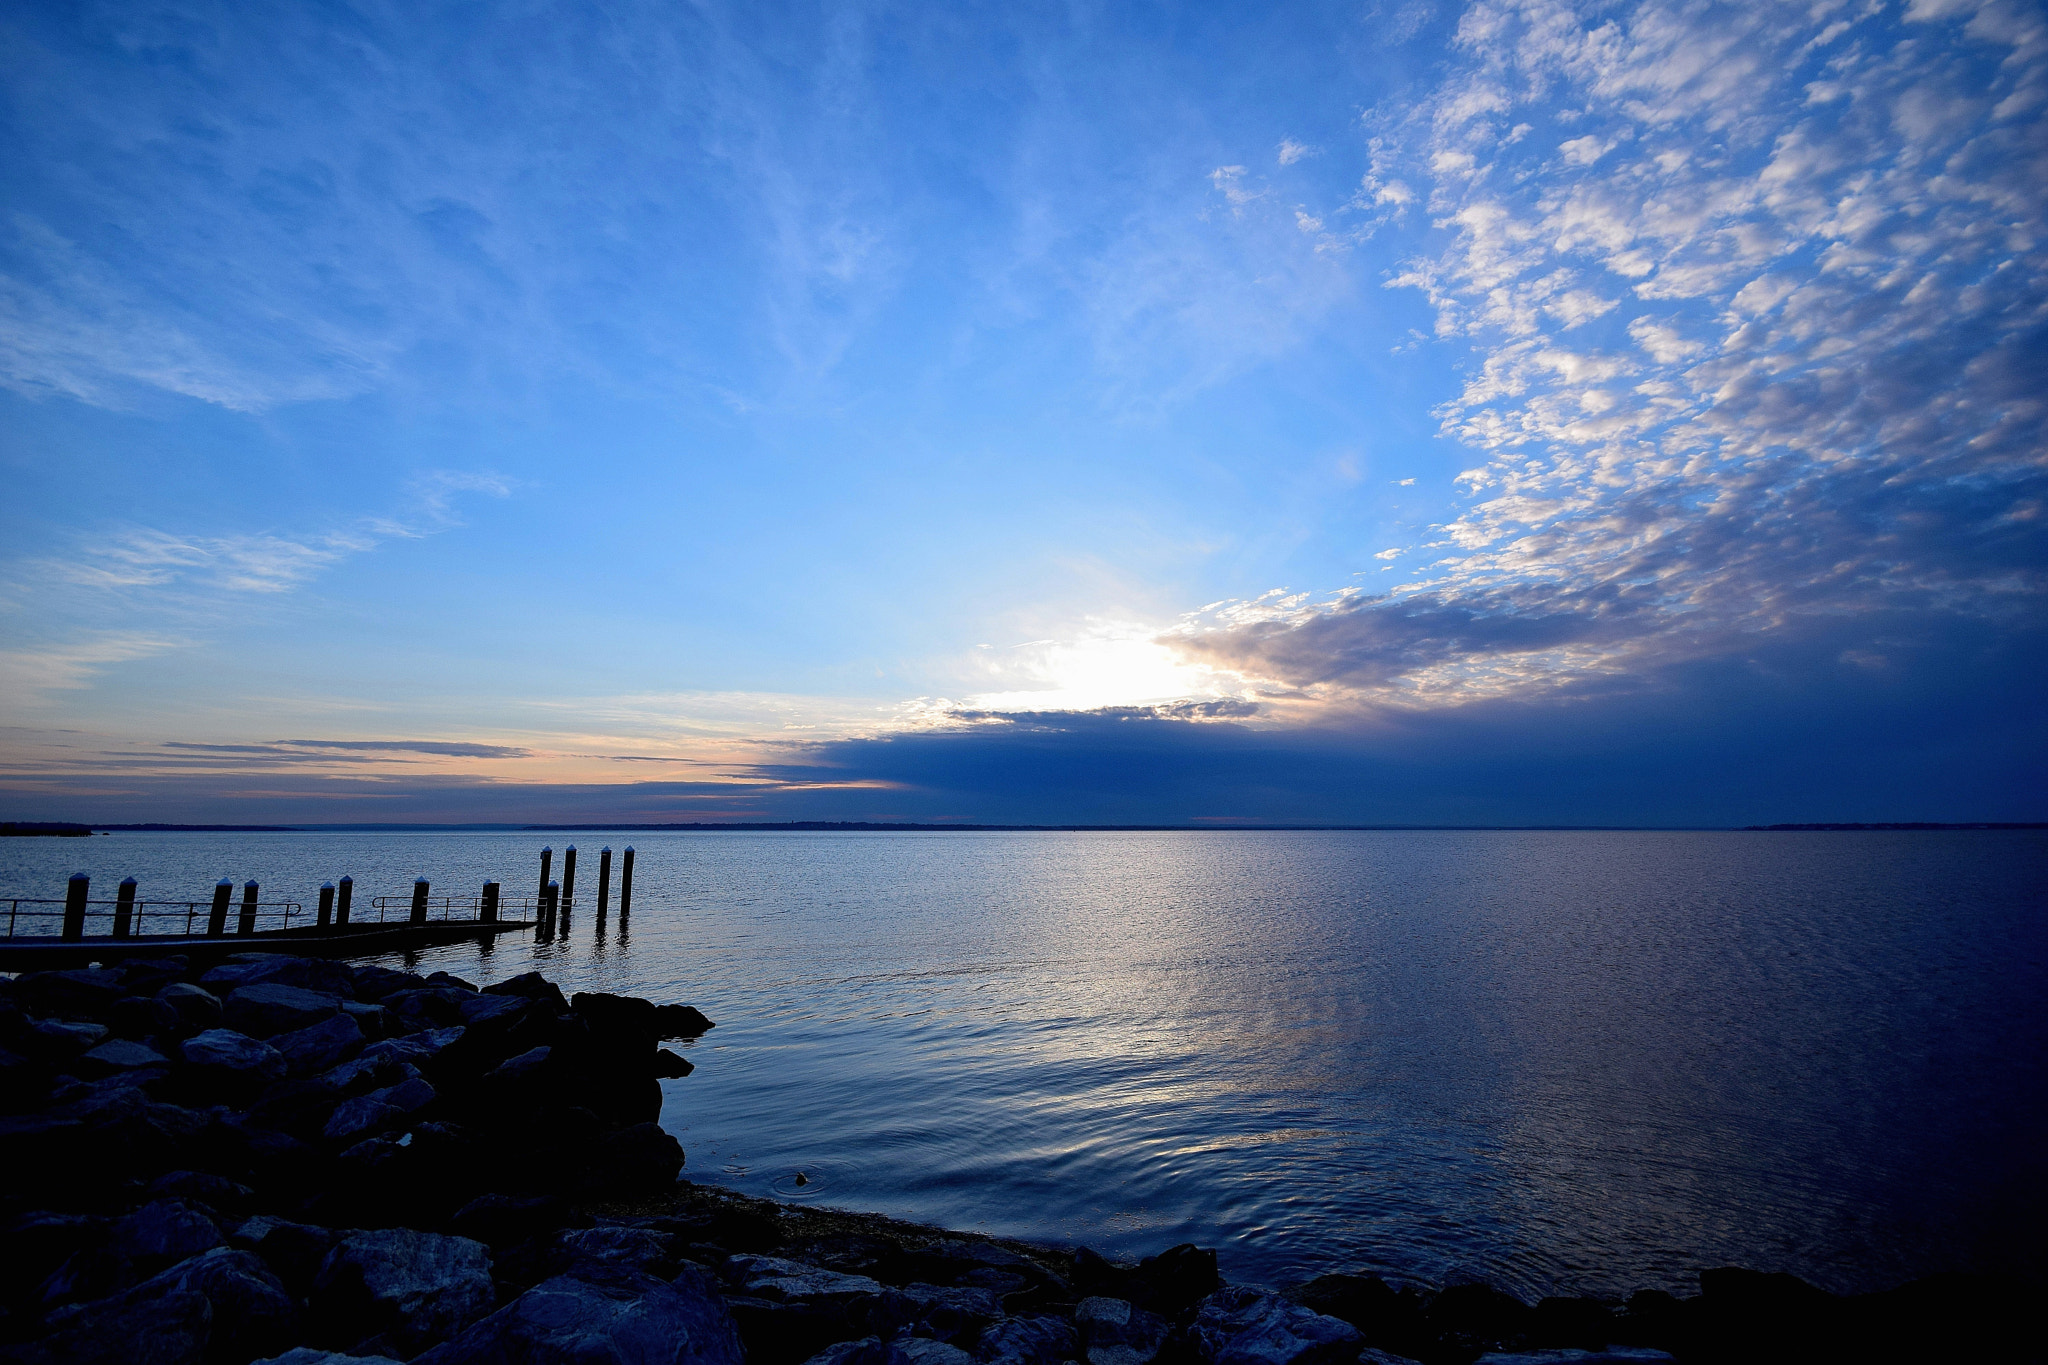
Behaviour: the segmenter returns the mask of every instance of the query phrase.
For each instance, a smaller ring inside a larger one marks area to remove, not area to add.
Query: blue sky
[[[9,489],[0,557],[0,807],[25,818],[222,820],[839,819],[1624,823],[2043,818],[2043,553],[2048,27],[2037,4],[1413,4],[1221,6],[17,6],[7,14],[0,275],[0,448]]]

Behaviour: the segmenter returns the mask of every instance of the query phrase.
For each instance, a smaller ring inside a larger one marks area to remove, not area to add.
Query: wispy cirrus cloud
[[[1436,532],[1412,580],[1395,591],[1234,606],[1191,619],[1167,638],[1190,659],[1351,704],[1422,706],[1664,685],[1675,669],[1798,646],[1819,689],[1834,671],[1937,668],[1966,637],[1984,649],[2041,625],[2048,491],[2048,143],[2040,137],[2048,28],[2030,5],[1788,8],[1637,3],[1624,8],[1484,0],[1468,9],[1457,35],[1458,70],[1400,131],[1376,145],[1372,179],[1424,183],[1442,247],[1408,261],[1391,283],[1427,293],[1442,337],[1474,348],[1465,390],[1440,410],[1444,434],[1483,458],[1460,478],[1476,502]]]

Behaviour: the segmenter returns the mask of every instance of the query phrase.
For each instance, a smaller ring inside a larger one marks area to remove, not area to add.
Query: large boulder
[[[558,1012],[567,1010],[570,1006],[558,987],[547,980],[538,972],[528,972],[482,988],[482,994],[514,996],[539,1002]]]
[[[1193,1333],[1202,1355],[1217,1365],[1330,1365],[1355,1358],[1365,1341],[1358,1329],[1340,1319],[1320,1314],[1278,1295],[1235,1286],[1218,1290],[1203,1301],[1195,1317]]]
[[[1125,1296],[1139,1306],[1169,1319],[1179,1318],[1222,1285],[1215,1251],[1190,1244],[1181,1244],[1141,1261],[1129,1279]]]
[[[203,1031],[179,1045],[187,1080],[207,1093],[224,1097],[246,1096],[285,1076],[286,1060],[276,1049],[241,1032],[222,1028]]]
[[[276,982],[262,982],[237,987],[225,1000],[224,1021],[226,1026],[256,1038],[266,1038],[307,1028],[342,1012],[339,997]]]
[[[280,1355],[252,1362],[251,1365],[402,1365],[398,1361],[386,1356],[366,1356],[302,1346],[292,1349]]]
[[[414,1365],[743,1365],[745,1358],[735,1324],[709,1277],[690,1269],[669,1283],[625,1266],[592,1266],[541,1283],[451,1340],[416,1358]]]
[[[64,1317],[50,1334],[22,1351],[22,1360],[56,1365],[201,1365],[212,1326],[212,1306],[203,1294],[186,1288],[156,1293],[156,1286],[146,1283],[108,1300],[80,1306],[81,1311]]]
[[[156,999],[173,1010],[179,1019],[178,1027],[185,1032],[196,1032],[217,1027],[222,1020],[224,1007],[219,997],[203,987],[193,983],[178,981],[163,986],[156,994]]]
[[[101,1021],[118,1000],[129,993],[122,985],[120,974],[114,970],[86,968],[28,973],[14,979],[13,999],[16,1005],[30,1015],[78,1021]]]
[[[339,998],[351,998],[357,993],[356,972],[344,962],[332,959],[294,957],[265,952],[234,954],[226,962],[200,976],[200,983],[222,994],[259,984],[280,984]]]
[[[585,1187],[597,1192],[619,1193],[656,1191],[674,1185],[685,1163],[685,1152],[678,1141],[652,1121],[634,1124],[606,1135],[595,1147],[585,1180]]]
[[[307,1027],[273,1036],[268,1042],[285,1057],[289,1075],[301,1077],[327,1071],[351,1059],[363,1050],[367,1042],[364,1032],[356,1020],[346,1013],[337,1013]]]
[[[297,1334],[297,1308],[291,1296],[262,1260],[248,1252],[219,1247],[172,1267],[156,1278],[170,1292],[200,1292],[212,1308],[207,1354],[210,1360],[240,1361],[281,1349]]]
[[[330,1250],[315,1279],[312,1308],[331,1339],[370,1344],[374,1354],[389,1344],[391,1353],[407,1358],[431,1343],[450,1337],[491,1310],[496,1300],[487,1248],[470,1239],[397,1228],[351,1233]]]
[[[1079,1336],[1072,1324],[1060,1317],[1047,1315],[1011,1317],[995,1324],[983,1333],[975,1347],[976,1356],[990,1365],[1056,1365],[1079,1358],[1081,1351]]]
[[[1167,1321],[1126,1301],[1095,1295],[1073,1305],[1073,1325],[1081,1334],[1081,1345],[1088,1365],[1149,1365],[1157,1356],[1167,1337]]]
[[[1074,1312],[1074,1321],[1082,1341],[1088,1365],[1147,1365],[1157,1357],[1168,1336],[1169,1324],[1163,1319],[1124,1300],[1102,1296],[1092,1296],[1079,1301]]]
[[[115,1002],[108,1012],[106,1022],[116,1037],[141,1042],[161,1034],[171,1034],[180,1028],[182,1021],[176,1009],[166,1002],[151,996],[129,995]]]
[[[694,1038],[715,1027],[714,1023],[699,1010],[689,1005],[672,1004],[655,1007],[654,1025],[657,1039],[687,1039]]]
[[[90,1080],[124,1075],[138,1081],[169,1074],[170,1059],[143,1043],[123,1038],[116,1038],[102,1043],[88,1050],[73,1063],[74,1073]]]
[[[310,1293],[320,1267],[339,1236],[327,1228],[262,1215],[244,1221],[232,1234],[231,1241],[239,1249],[251,1251],[259,1256],[290,1292],[302,1297]]]

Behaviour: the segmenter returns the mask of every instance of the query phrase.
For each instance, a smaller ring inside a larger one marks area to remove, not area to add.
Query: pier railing
[[[83,932],[76,936],[121,938],[151,936],[207,936],[213,901],[139,901],[88,901],[83,903]],[[76,915],[77,905],[61,899],[8,898],[5,937],[57,937],[65,933],[67,914]],[[231,908],[234,922],[228,933],[263,932],[299,927],[307,923],[303,905],[294,901],[255,902],[253,920],[249,919],[249,904],[237,901]],[[96,933],[90,926],[103,921],[107,928]]]
[[[492,900],[480,895],[429,896],[421,901],[410,895],[375,896],[370,902],[371,915],[365,915],[359,906],[350,922],[422,922],[489,920],[492,905],[498,918],[508,919],[537,918],[544,901],[538,897],[502,897]]]

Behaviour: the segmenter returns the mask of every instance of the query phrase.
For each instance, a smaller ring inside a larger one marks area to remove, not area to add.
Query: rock
[[[152,1201],[114,1223],[109,1230],[108,1249],[149,1274],[169,1265],[225,1244],[221,1229],[207,1211],[182,1199],[161,1199]]]
[[[75,1021],[101,1021],[114,1004],[129,992],[123,988],[119,972],[103,969],[74,969],[28,973],[14,979],[14,1003],[29,1015]]]
[[[1531,1317],[1528,1332],[1530,1343],[1539,1348],[1575,1347],[1584,1350],[1598,1350],[1607,1346],[1613,1335],[1615,1315],[1598,1300],[1552,1296],[1540,1300]]]
[[[1073,1325],[1061,1318],[1050,1316],[1021,1316],[1004,1319],[984,1331],[975,1348],[975,1356],[991,1365],[1056,1365],[1079,1358],[1081,1351],[1080,1338]]]
[[[865,1296],[879,1297],[884,1286],[866,1276],[844,1274],[781,1258],[745,1254],[729,1257],[722,1268],[726,1279],[746,1295],[784,1302],[822,1302],[847,1303]]]
[[[224,1005],[224,1025],[255,1038],[265,1038],[310,1027],[339,1013],[342,1006],[337,996],[318,993],[295,986],[270,981],[238,986],[227,998]]]
[[[289,1075],[306,1076],[327,1071],[359,1054],[367,1044],[364,1032],[355,1019],[346,1013],[338,1013],[308,1027],[274,1036],[269,1041],[285,1058]]]
[[[904,1337],[891,1341],[887,1348],[888,1365],[973,1365],[975,1359],[969,1353],[948,1343],[921,1337]]]
[[[322,1138],[330,1143],[353,1144],[385,1132],[404,1123],[407,1111],[387,1102],[373,1094],[346,1099],[334,1108],[322,1130]]]
[[[656,1040],[657,1010],[652,1003],[643,999],[607,993],[577,993],[570,998],[570,1008],[589,1024],[594,1036],[609,1046],[625,1045],[651,1047]]]
[[[387,1011],[389,1027],[395,1032],[402,1035],[461,1024],[463,1020],[463,1006],[469,997],[466,993],[451,987],[423,987],[395,992],[382,997],[380,1004]]]
[[[581,1218],[565,1200],[553,1196],[515,1197],[493,1193],[477,1197],[461,1208],[452,1218],[450,1227],[453,1232],[485,1243],[494,1250],[575,1225]]]
[[[224,1096],[247,1095],[285,1076],[286,1061],[277,1050],[242,1033],[222,1028],[203,1031],[180,1044],[180,1053],[186,1065],[186,1078],[212,1094]]]
[[[160,1034],[173,1032],[180,1027],[181,1018],[177,1011],[167,1002],[147,996],[129,995],[115,1002],[108,1012],[107,1021],[114,1036],[140,1042]]]
[[[35,1283],[45,1279],[76,1253],[104,1242],[111,1219],[90,1215],[39,1210],[22,1214],[0,1231],[0,1245],[6,1246],[13,1280]]]
[[[25,1052],[33,1059],[56,1065],[64,1065],[108,1039],[111,1031],[104,1025],[87,1022],[70,1022],[46,1019],[34,1021],[19,1040]]]
[[[653,1074],[658,1078],[679,1078],[689,1076],[694,1069],[693,1063],[666,1048],[656,1051]]]
[[[397,1361],[387,1356],[360,1356],[301,1346],[280,1355],[252,1362],[251,1365],[402,1365]]]
[[[508,1027],[533,1008],[532,1002],[521,996],[479,993],[464,998],[460,1004],[461,1021],[470,1027],[489,1029]]]
[[[491,1310],[496,1303],[488,1253],[483,1244],[464,1238],[395,1228],[349,1234],[329,1252],[316,1275],[311,1307],[337,1339],[381,1338],[397,1348],[392,1354],[408,1357],[431,1343],[453,1335]]]
[[[246,1221],[234,1231],[231,1241],[237,1248],[254,1252],[291,1292],[302,1297],[310,1292],[320,1267],[338,1238],[338,1233],[316,1225],[292,1222],[269,1216],[259,1216]]]
[[[372,965],[357,967],[354,974],[357,999],[368,1002],[381,1001],[386,995],[402,990],[423,988],[427,985],[425,979],[415,974]]]
[[[685,1153],[677,1140],[653,1122],[642,1122],[605,1135],[595,1148],[585,1185],[592,1190],[615,1193],[654,1191],[674,1185],[685,1163]]]
[[[1359,1328],[1369,1341],[1403,1344],[1413,1341],[1419,1346],[1423,1330],[1421,1297],[1413,1291],[1397,1293],[1378,1277],[1347,1274],[1328,1274],[1318,1277],[1289,1292],[1289,1298],[1316,1312],[1340,1318]]]
[[[1357,1365],[1423,1365],[1411,1357],[1399,1355],[1373,1347],[1367,1347],[1362,1350],[1357,1358]]]
[[[1447,1287],[1430,1302],[1424,1312],[1425,1331],[1459,1345],[1484,1346],[1509,1341],[1525,1335],[1533,1313],[1522,1301],[1479,1282]]]
[[[167,1292],[199,1292],[211,1307],[211,1322],[206,1351],[209,1359],[239,1361],[280,1349],[297,1333],[297,1309],[290,1295],[264,1262],[248,1252],[219,1247],[172,1267],[150,1283],[161,1283]]]
[[[646,1228],[611,1226],[563,1231],[554,1240],[554,1249],[566,1268],[573,1269],[587,1262],[625,1265],[660,1277],[675,1272],[674,1238]]]
[[[559,1012],[568,1010],[569,1004],[557,986],[546,980],[539,972],[528,972],[482,988],[482,994],[515,996],[540,1002]]]
[[[478,993],[478,986],[443,970],[437,970],[429,975],[426,979],[429,985],[440,987],[453,987],[472,994]]]
[[[179,1028],[195,1032],[217,1027],[223,1016],[223,1005],[219,998],[201,986],[185,982],[175,982],[165,986],[158,991],[156,999],[174,1010],[180,1021]]]
[[[358,994],[356,972],[345,963],[334,959],[293,957],[264,952],[233,954],[226,963],[200,976],[200,983],[223,994],[260,984],[278,984],[338,998],[352,998]]]
[[[159,1075],[169,1074],[170,1060],[145,1044],[118,1037],[93,1047],[76,1060],[73,1065],[75,1073],[86,1079],[98,1079],[116,1075],[152,1072]]]
[[[1674,1363],[1677,1358],[1665,1351],[1648,1348],[1617,1346],[1598,1350],[1571,1348],[1540,1350],[1524,1352],[1492,1352],[1480,1356],[1475,1365],[1655,1365],[1659,1362]]]
[[[189,1170],[174,1170],[160,1176],[148,1185],[147,1192],[152,1198],[161,1199],[171,1198],[193,1201],[219,1212],[236,1213],[245,1208],[255,1198],[255,1192],[247,1186],[215,1174]]]
[[[1221,1286],[1215,1250],[1182,1243],[1157,1255],[1143,1259],[1128,1281],[1126,1297],[1143,1308],[1171,1319],[1180,1317]]]
[[[143,1294],[144,1285],[116,1297],[81,1307],[91,1310],[70,1316],[48,1336],[33,1344],[33,1355],[24,1353],[24,1359],[58,1365],[200,1365],[212,1325],[212,1306],[204,1295],[190,1290]]]
[[[1359,1330],[1341,1319],[1320,1314],[1278,1295],[1235,1286],[1220,1289],[1203,1300],[1195,1317],[1193,1331],[1202,1355],[1217,1365],[1321,1365],[1355,1358],[1364,1343]]]
[[[885,1290],[878,1311],[870,1314],[870,1326],[893,1335],[904,1333],[954,1343],[972,1343],[984,1330],[1004,1315],[997,1297],[988,1290],[962,1286],[943,1287],[915,1282],[899,1289]]]
[[[672,1004],[655,1007],[654,1025],[656,1040],[696,1038],[716,1026],[702,1012],[691,1006]]]
[[[1156,1357],[1168,1334],[1168,1325],[1163,1319],[1122,1299],[1094,1296],[1080,1300],[1074,1311],[1074,1322],[1083,1343],[1088,1365],[1146,1365]]]
[[[189,972],[189,959],[181,954],[164,958],[152,959],[125,959],[116,969],[123,989],[128,995],[155,996],[167,985],[183,979]]]
[[[342,1001],[342,1012],[356,1023],[365,1037],[369,1039],[381,1039],[390,1033],[388,1012],[379,1004],[350,1001]]]
[[[614,1365],[668,1362],[691,1365],[742,1365],[745,1359],[736,1327],[712,1283],[699,1272],[687,1271],[670,1284],[623,1266],[592,1267],[539,1284],[448,1342],[415,1359],[414,1365]]]

